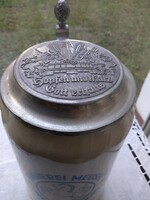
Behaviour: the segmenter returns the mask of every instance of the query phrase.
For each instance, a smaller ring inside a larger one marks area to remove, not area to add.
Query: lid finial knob
[[[58,0],[57,4],[55,5],[54,10],[55,15],[59,22],[58,23],[56,26],[56,35],[57,39],[65,39],[69,38],[69,27],[67,23],[66,25],[66,21],[68,18],[70,13],[70,9],[68,5],[65,0]]]

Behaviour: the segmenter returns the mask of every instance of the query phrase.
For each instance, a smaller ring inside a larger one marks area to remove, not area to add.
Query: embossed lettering
[[[78,90],[74,89],[70,91],[72,96],[77,96],[77,91]]]
[[[117,82],[121,73],[120,72],[119,62],[108,52],[102,48],[92,44],[88,43],[74,41],[53,41],[45,46],[43,45],[31,52],[23,55],[23,58],[18,66],[19,68],[19,76],[22,78],[19,80],[24,81],[30,88],[44,95],[56,98],[62,97],[68,99],[80,99],[88,97],[93,97],[104,93],[115,85]],[[31,54],[31,57],[26,56]]]
[[[61,89],[60,95],[63,96],[68,96],[68,90],[66,89]]]
[[[52,92],[56,95],[59,95],[61,91],[61,89],[56,89]]]
[[[114,81],[113,80],[111,76],[101,76],[97,75],[99,76],[95,76],[96,81],[99,82],[105,82],[108,83],[106,82],[110,83]]]
[[[81,87],[78,89],[70,90],[71,95],[74,96],[90,96],[90,95],[99,91],[105,88],[106,87],[105,84],[99,83],[100,84],[96,84],[90,87],[85,88],[81,88]]]
[[[40,87],[43,83],[43,80],[38,78],[39,79],[32,79],[33,81],[33,85],[38,86],[36,87]]]
[[[54,86],[52,85],[47,85],[46,88],[46,92],[51,93],[53,93],[55,90],[55,84]]]
[[[46,91],[50,93],[52,93],[57,96],[59,95],[62,96],[68,96],[68,90],[63,88],[56,88],[56,85],[49,85],[47,86],[46,87]]]
[[[44,78],[43,81],[44,84],[48,84],[49,83],[49,79],[48,78]]]

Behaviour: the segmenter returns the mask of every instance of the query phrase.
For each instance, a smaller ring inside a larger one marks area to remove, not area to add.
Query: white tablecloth
[[[135,120],[131,129],[127,137],[123,146],[120,151],[114,166],[109,177],[106,185],[104,194],[101,200],[150,200],[150,145],[145,136],[143,132],[139,126],[136,120]],[[30,199],[22,176],[9,142],[5,132],[0,117],[0,131],[1,129],[0,136],[0,200],[28,200]]]

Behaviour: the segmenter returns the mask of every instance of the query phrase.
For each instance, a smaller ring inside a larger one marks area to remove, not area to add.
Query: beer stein
[[[67,4],[64,0],[59,0],[55,7],[55,15],[59,22],[56,26],[56,40],[44,42],[31,47],[25,51],[14,61],[10,64],[3,74],[1,82],[1,100],[2,120],[23,175],[29,192],[33,200],[99,200],[104,187],[117,155],[129,131],[133,121],[134,114],[133,107],[136,88],[134,79],[130,72],[111,52],[100,46],[86,41],[69,39],[69,27],[66,23],[69,13],[69,8]]]

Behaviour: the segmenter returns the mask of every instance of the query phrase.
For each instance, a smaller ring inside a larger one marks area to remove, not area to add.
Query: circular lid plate
[[[83,103],[96,100],[105,96],[113,92],[119,85],[122,79],[123,74],[121,65],[117,58],[113,54],[107,50],[101,47],[91,43],[83,41],[73,40],[68,39],[66,40],[56,40],[39,44],[32,47],[27,50],[20,56],[16,62],[15,67],[15,76],[17,81],[22,88],[29,93],[41,99],[54,102],[63,103]]]

